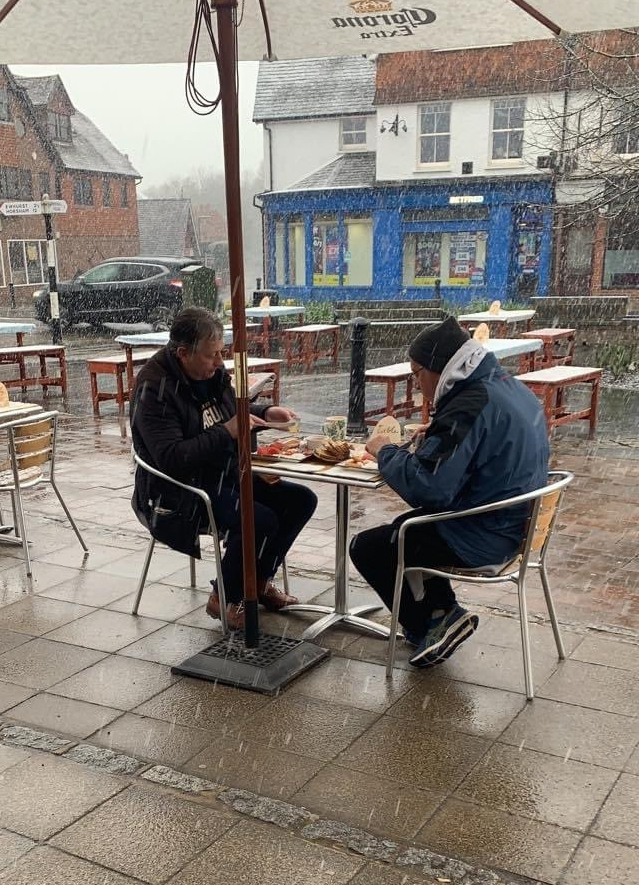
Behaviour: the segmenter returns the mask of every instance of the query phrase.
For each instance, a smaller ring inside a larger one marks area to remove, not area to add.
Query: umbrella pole
[[[254,508],[250,451],[251,447],[250,439],[245,300],[240,180],[236,42],[234,11],[237,7],[237,0],[212,0],[211,5],[217,15],[219,58],[218,64],[222,111],[227,221],[236,393],[239,431],[238,436],[241,520],[245,617],[245,647],[254,648],[259,645],[259,637],[255,558]]]

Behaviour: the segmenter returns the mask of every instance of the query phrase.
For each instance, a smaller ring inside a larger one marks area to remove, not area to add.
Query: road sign
[[[13,201],[11,202],[4,202],[0,207],[0,212],[6,216],[26,216],[42,214],[42,202],[38,201],[33,201],[23,202]]]
[[[67,203],[63,200],[42,200],[42,212],[57,214],[66,213],[67,209]]]
[[[0,212],[6,216],[28,216],[44,214],[57,214],[66,213],[67,209],[67,203],[63,200],[44,200],[42,201],[18,201],[4,202],[0,207]]]

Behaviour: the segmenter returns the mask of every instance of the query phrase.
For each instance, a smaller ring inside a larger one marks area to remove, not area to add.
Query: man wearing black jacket
[[[237,444],[238,430],[235,395],[222,361],[223,327],[219,320],[205,308],[187,308],[177,316],[171,328],[169,344],[152,357],[138,374],[131,409],[131,426],[135,451],[148,463],[181,482],[204,489],[210,496],[217,528],[227,544],[222,564],[229,627],[240,629],[244,627],[242,557]],[[254,476],[255,545],[258,600],[268,610],[278,610],[299,600],[278,589],[271,581],[291,545],[316,508],[317,498],[309,488],[282,480],[272,485]],[[132,504],[136,513],[155,538],[188,555],[200,557],[199,533],[206,530],[206,518],[198,498],[141,470],[137,470]],[[286,422],[296,415],[284,407],[250,405],[250,429],[257,430],[268,422]],[[213,618],[220,617],[220,601],[214,585],[206,611]]]

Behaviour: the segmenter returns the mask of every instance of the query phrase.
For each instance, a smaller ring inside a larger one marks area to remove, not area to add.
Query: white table
[[[518,339],[494,338],[482,343],[484,348],[495,355],[496,359],[503,359],[514,356],[537,353],[543,346],[543,341],[540,339]],[[387,370],[395,369],[400,375],[411,371],[410,362],[400,363],[371,370],[367,370],[367,374],[377,373],[383,375]]]
[[[0,322],[0,334],[16,334],[16,342],[18,346],[23,346],[23,335],[26,334],[34,333],[36,329],[36,325],[33,323],[24,323],[10,322]]]
[[[508,333],[509,326],[516,323],[526,323],[526,330],[529,332],[530,322],[537,312],[533,309],[513,310],[500,310],[498,313],[492,314],[488,311],[464,314],[461,315],[457,318],[460,325],[466,327],[472,323],[485,323],[490,326],[497,325],[497,334],[505,337]]]
[[[276,318],[297,315],[299,325],[303,325],[304,313],[304,305],[299,305],[277,306],[253,307],[244,309],[247,318],[262,319],[262,332],[261,336],[256,336],[260,341],[264,356],[268,357],[270,353],[270,346],[271,334],[270,330],[272,318]]]
[[[336,490],[335,605],[333,606],[306,604],[290,605],[279,611],[280,615],[296,611],[317,613],[325,615],[304,631],[302,639],[311,641],[332,626],[342,623],[362,629],[372,634],[388,638],[390,629],[361,616],[367,613],[382,608],[381,604],[374,603],[350,608],[349,580],[350,500],[350,488],[360,488],[376,490],[386,484],[380,474],[368,474],[368,478],[362,478],[363,471],[338,467],[317,462],[261,462],[254,460],[252,464],[254,473],[278,476],[288,479],[308,480],[333,485]]]

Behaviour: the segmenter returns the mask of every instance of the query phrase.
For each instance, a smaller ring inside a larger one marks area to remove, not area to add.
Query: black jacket
[[[220,483],[237,483],[238,460],[237,444],[222,425],[236,413],[235,394],[226,371],[218,370],[208,383],[209,400],[218,421],[204,430],[201,404],[175,356],[165,347],[152,357],[138,373],[131,406],[131,424],[134,449],[142,459],[159,470],[184,483],[202,488],[212,496]],[[200,499],[138,468],[136,472],[132,506],[138,517],[156,539],[185,554],[200,557],[199,534],[207,528],[204,509]],[[269,406],[251,406],[251,412],[261,417]]]

